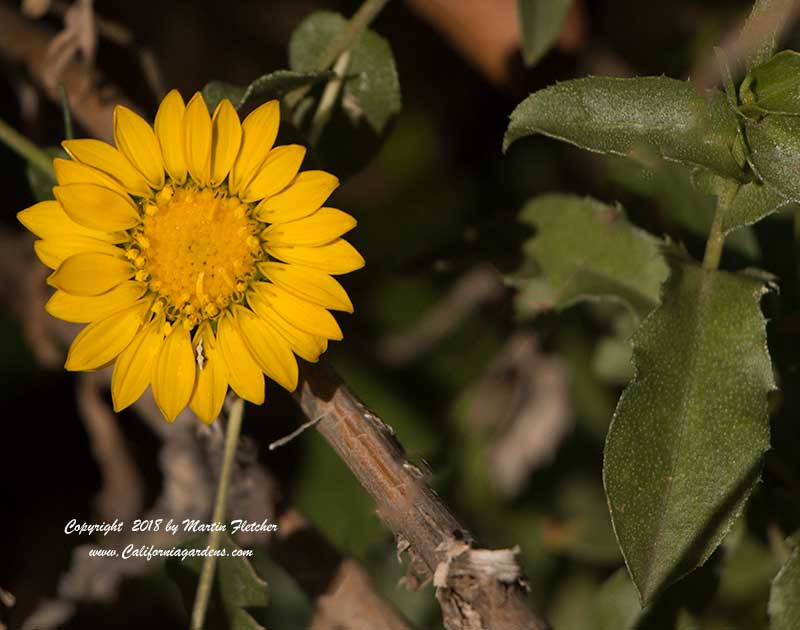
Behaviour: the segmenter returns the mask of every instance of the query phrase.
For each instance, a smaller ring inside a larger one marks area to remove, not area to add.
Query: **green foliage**
[[[745,50],[751,50],[746,60],[748,69],[755,67],[765,62],[774,52],[776,45],[776,40],[782,28],[790,17],[794,2],[793,0],[755,0],[753,8],[743,28],[740,39]]]
[[[518,0],[518,11],[521,33],[523,58],[526,65],[533,66],[544,56],[557,40],[565,19],[575,0]]]
[[[314,136],[314,119],[321,107],[320,94],[311,93],[297,106],[294,122],[312,138],[315,153],[324,167],[343,177],[349,176],[364,167],[377,153],[402,105],[400,88],[393,54],[387,41],[375,32],[366,29],[349,49],[342,87],[337,91],[337,100],[326,114],[331,116],[318,138]],[[333,12],[321,11],[312,14],[302,21],[292,34],[289,46],[289,63],[292,70],[299,72],[310,72],[316,68],[333,40],[346,25],[345,17]]]
[[[377,134],[382,134],[391,120],[398,114],[401,108],[401,93],[393,54],[388,42],[375,32],[367,29],[350,49],[350,58],[346,73],[343,101],[349,113],[357,117],[363,117]],[[316,67],[325,50],[334,38],[348,23],[344,17],[334,12],[320,11],[309,15],[293,32],[289,46],[289,67],[298,72],[310,72]]]
[[[786,206],[790,201],[770,184],[753,181],[739,187],[731,205],[722,210],[721,225],[723,234],[728,234],[741,227],[751,225]]]
[[[616,535],[642,600],[649,601],[658,591],[708,559],[736,519],[759,476],[762,455],[769,445],[767,395],[774,387],[772,369],[766,348],[765,321],[758,306],[765,285],[749,276],[707,271],[691,263],[676,260],[659,306],[634,335],[635,378],[621,398],[610,427],[605,450],[604,479]]]
[[[239,86],[221,81],[212,81],[205,85],[202,91],[207,106],[212,113],[222,98],[228,98],[238,110],[273,99],[280,99],[292,90],[312,85],[329,80],[334,75],[330,72],[299,72],[288,70],[277,70],[261,76],[246,86]]]
[[[785,50],[775,55],[765,63],[754,68],[743,83],[740,92],[742,102],[760,112],[777,114],[800,115],[800,54],[795,51]]]
[[[592,612],[596,622],[596,630],[631,630],[641,615],[641,608],[636,590],[627,573],[623,568],[613,574],[596,592],[592,605]]]
[[[769,602],[770,630],[796,630],[800,625],[800,548],[796,548],[773,581]]]
[[[514,109],[504,140],[504,149],[524,136],[541,134],[565,141],[595,152],[627,156],[638,153],[655,151],[658,156],[670,160],[703,167],[726,177],[741,178],[741,169],[732,152],[737,135],[737,118],[728,105],[725,95],[718,91],[703,95],[692,84],[661,76],[628,78],[591,77],[563,82],[532,94]]]
[[[248,559],[242,556],[232,557],[232,553],[240,548],[227,533],[222,533],[220,548],[226,551],[227,557],[218,557],[211,595],[207,612],[206,627],[222,630],[263,630],[263,626],[253,617],[268,604],[268,593],[267,584],[256,573]],[[204,557],[188,557],[184,560],[170,559],[167,564],[168,573],[179,587],[187,611],[191,612]],[[205,549],[209,539],[205,536],[197,536],[184,542],[180,547],[187,549]]]
[[[560,309],[586,299],[610,299],[626,304],[643,317],[658,303],[659,288],[667,273],[667,266],[660,254],[658,240],[629,223],[620,207],[611,207],[594,200],[570,195],[551,194],[536,198],[528,203],[520,213],[520,219],[535,228],[537,234],[524,245],[524,253],[528,260],[525,270],[516,279],[520,292],[517,299],[517,309],[523,315],[531,315],[550,308]],[[532,266],[539,274],[528,278]]]
[[[749,160],[753,169],[764,183],[772,187],[788,199],[795,201],[800,200],[800,179],[797,175],[800,170],[800,118],[789,116],[774,116],[770,115],[757,122],[751,121],[746,122],[746,133],[750,149]]]
[[[683,165],[661,160],[633,160],[613,156],[608,159],[609,174],[612,179],[633,193],[653,201],[675,223],[695,235],[705,238],[710,230],[716,207],[716,201],[713,195],[705,192],[693,182],[690,170]],[[759,253],[758,243],[752,230],[744,228],[732,232],[726,241],[727,247],[751,259],[757,258]],[[746,210],[754,204],[744,206],[740,202],[735,208],[725,212],[731,226],[745,225],[754,221],[747,221]],[[763,186],[754,185],[756,191],[761,190]],[[740,188],[740,197],[745,187]],[[782,196],[776,201],[783,202]],[[724,231],[732,231],[733,226]]]

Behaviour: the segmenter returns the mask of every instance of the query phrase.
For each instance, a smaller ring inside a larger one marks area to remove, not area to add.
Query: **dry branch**
[[[58,90],[49,85],[49,70],[46,62],[48,50],[54,37],[50,29],[32,23],[21,16],[5,3],[0,2],[0,55],[15,63],[23,65],[37,85],[42,88],[51,100],[59,102]],[[101,90],[96,87],[97,76],[87,83],[87,66],[74,60],[63,68],[60,79],[68,97],[71,110],[78,121],[96,137],[108,141],[113,138],[113,107],[118,104],[123,104],[133,109],[138,109],[124,97],[120,90],[111,85],[104,85]]]
[[[410,551],[416,571],[435,577],[436,596],[442,607],[445,626],[450,630],[543,630],[549,626],[529,608],[526,584],[510,550],[491,551],[477,548],[474,538],[426,483],[422,474],[407,458],[393,431],[352,394],[326,365],[305,365],[301,384],[295,396],[304,412],[309,418],[321,418],[316,427],[337,453],[376,503],[378,515],[397,537],[399,548]]]

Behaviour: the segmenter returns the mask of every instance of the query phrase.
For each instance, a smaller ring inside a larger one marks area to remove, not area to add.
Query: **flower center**
[[[133,237],[141,249],[132,248],[127,254],[139,268],[137,280],[149,282],[149,288],[163,299],[168,318],[173,320],[183,316],[187,324],[193,325],[204,319],[215,317],[233,301],[241,300],[248,283],[255,271],[255,262],[261,254],[257,222],[249,218],[248,206],[218,190],[166,187],[157,194],[155,203],[146,204],[143,225]]]

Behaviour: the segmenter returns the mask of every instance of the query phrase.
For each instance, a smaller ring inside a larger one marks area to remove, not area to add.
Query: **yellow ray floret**
[[[18,213],[18,219],[38,237],[34,251],[53,271],[47,282],[57,289],[45,307],[53,317],[86,325],[71,345],[65,367],[69,370],[94,370],[113,364],[112,397],[117,412],[134,403],[150,387],[165,418],[172,422],[187,406],[206,423],[220,414],[228,388],[257,405],[264,401],[264,374],[291,391],[298,385],[297,357],[314,362],[342,332],[329,310],[353,311],[345,289],[332,277],[363,267],[363,257],[341,237],[357,224],[348,213],[324,205],[339,183],[336,177],[323,171],[300,171],[306,150],[300,145],[274,146],[280,121],[279,102],[270,101],[253,110],[241,123],[234,106],[224,98],[211,114],[200,92],[187,102],[174,89],[163,99],[152,126],[132,110],[117,106],[113,122],[115,147],[95,139],[64,141],[70,159],[53,161],[57,179],[53,201],[44,201]]]

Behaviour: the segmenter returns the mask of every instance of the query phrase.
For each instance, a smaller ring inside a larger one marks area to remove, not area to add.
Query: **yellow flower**
[[[252,112],[241,122],[231,102],[223,100],[211,116],[199,92],[186,105],[177,90],[166,95],[157,113],[154,128],[127,108],[117,107],[114,114],[115,147],[94,139],[69,140],[62,143],[72,160],[54,160],[58,184],[54,189],[55,201],[43,201],[17,214],[20,221],[39,238],[34,248],[41,261],[54,270],[47,282],[57,289],[47,305],[49,314],[67,321],[88,324],[71,344],[65,367],[69,370],[95,370],[113,362],[112,395],[117,412],[135,402],[150,384],[162,414],[171,422],[188,404],[203,421],[210,422],[219,414],[229,385],[241,397],[258,404],[264,401],[264,373],[290,391],[297,387],[298,369],[295,354],[313,363],[327,347],[328,340],[342,339],[340,328],[328,309],[352,312],[352,305],[343,287],[332,276],[361,268],[365,261],[342,236],[357,224],[349,214],[322,205],[338,184],[337,178],[323,170],[298,172],[306,152],[300,145],[274,146],[280,118],[278,101],[269,101]]]

